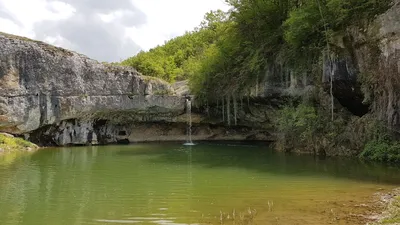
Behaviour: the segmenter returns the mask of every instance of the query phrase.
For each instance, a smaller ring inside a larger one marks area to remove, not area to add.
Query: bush
[[[279,134],[276,146],[279,150],[288,152],[294,150],[312,153],[320,155],[326,155],[329,151],[331,155],[338,151],[337,149],[347,149],[348,142],[343,134],[346,127],[346,121],[338,117],[333,121],[331,119],[330,112],[305,104],[301,104],[296,107],[285,107],[279,111],[275,125]]]
[[[395,163],[399,163],[400,161],[400,142],[395,142],[383,139],[374,139],[376,140],[369,141],[365,146],[364,150],[360,155],[361,158],[375,161],[384,162]]]
[[[302,104],[296,107],[286,107],[278,111],[278,117],[275,125],[280,135],[276,144],[278,150],[289,152],[295,149],[302,148],[311,150],[312,149],[315,154],[317,150],[316,145],[317,139],[316,141],[317,134],[321,127],[320,119],[321,119],[314,107]]]
[[[279,111],[279,117],[277,121],[277,125],[278,131],[288,134],[292,134],[298,136],[303,140],[307,139],[312,136],[316,129],[318,124],[318,116],[316,112],[315,108],[308,106],[302,104],[297,107],[286,107]]]

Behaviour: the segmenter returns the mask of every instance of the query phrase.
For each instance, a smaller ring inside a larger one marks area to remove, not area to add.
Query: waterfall
[[[222,97],[222,120],[224,124],[225,122],[225,110],[224,97]]]
[[[228,93],[227,98],[227,103],[226,107],[227,107],[226,111],[227,115],[227,123],[229,127],[231,125],[230,114],[230,96]]]
[[[187,134],[186,143],[183,145],[194,145],[194,142],[193,144],[191,134],[192,124],[191,107],[191,100],[190,98],[186,98],[186,104],[187,122]]]
[[[237,126],[237,110],[238,112],[237,107],[237,101],[236,96],[237,95],[233,94],[233,99],[234,113],[234,125]]]

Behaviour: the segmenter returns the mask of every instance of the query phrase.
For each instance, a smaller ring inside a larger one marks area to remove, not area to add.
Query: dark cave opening
[[[370,108],[370,105],[364,103],[364,96],[359,85],[357,83],[353,82],[339,81],[335,81],[333,84],[333,94],[340,104],[353,114],[353,115],[361,117],[365,115],[369,112]],[[329,89],[331,88],[329,87],[325,87]]]

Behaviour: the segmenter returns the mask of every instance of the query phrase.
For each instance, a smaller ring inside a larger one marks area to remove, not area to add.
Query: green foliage
[[[369,141],[365,144],[363,152],[359,156],[360,158],[370,160],[382,162],[395,163],[400,163],[400,142],[395,141],[393,137],[391,136],[389,131],[386,126],[382,122],[378,121],[372,121],[368,127],[370,135]]]
[[[275,121],[277,130],[280,134],[277,142],[277,146],[278,150],[285,151],[291,151],[297,148],[308,148],[313,149],[316,145],[316,137],[318,133],[322,128],[320,122],[321,118],[314,107],[302,104],[296,107],[292,107],[288,106],[278,111],[277,121]],[[313,150],[314,152],[317,150]]]
[[[297,106],[286,106],[277,112],[277,117],[275,121],[275,126],[279,134],[276,146],[278,150],[285,151],[299,150],[312,152],[316,154],[324,155],[328,151],[332,149],[336,149],[346,141],[346,137],[343,137],[346,122],[342,119],[338,118],[333,121],[330,118],[329,113],[310,105],[301,104]]]
[[[201,60],[199,73],[195,79],[191,80],[194,92],[210,100],[215,100],[216,96],[222,97],[234,93],[246,93],[246,89],[260,82],[268,69],[278,66],[312,75],[311,72],[321,59],[323,50],[332,36],[337,32],[341,32],[351,23],[356,23],[371,18],[387,9],[389,2],[369,0],[268,0],[226,0],[232,7],[230,18],[219,31],[218,38],[215,42],[215,48],[209,58]],[[287,75],[282,73],[282,77]]]
[[[248,93],[248,89],[263,80],[267,71],[279,67],[314,77],[316,65],[320,65],[322,53],[328,42],[337,32],[343,32],[348,25],[356,23],[362,23],[387,9],[389,5],[389,1],[363,0],[225,0],[233,8],[227,13],[220,11],[213,11],[206,14],[203,21],[195,31],[189,32],[147,52],[141,52],[136,56],[126,60],[121,64],[134,67],[145,75],[157,77],[170,81],[189,79],[192,92],[201,100],[213,101],[231,94],[242,95]],[[281,71],[282,80],[288,75]]]
[[[227,18],[227,14],[219,10],[220,11],[211,11],[205,15],[205,19],[195,31],[185,33],[183,36],[177,37],[167,42],[163,45],[152,49],[147,52],[142,51],[135,56],[127,59],[121,63],[122,65],[135,67],[140,72],[145,75],[161,78],[170,82],[173,82],[177,80],[184,80],[189,78],[196,74],[200,66],[200,62],[204,57],[203,55],[216,39],[220,28],[226,19]]]
[[[361,158],[376,161],[394,163],[399,163],[400,161],[400,142],[393,142],[386,140],[373,140],[368,142],[365,146],[364,150],[360,155]]]
[[[320,14],[319,8],[318,4],[313,1],[301,7],[295,9],[290,13],[288,18],[283,25],[285,30],[284,37],[287,43],[295,48],[310,47],[314,47],[321,48],[323,41],[322,31],[324,24]]]
[[[277,122],[277,128],[279,132],[284,133],[288,135],[292,134],[297,136],[304,140],[310,139],[317,130],[319,125],[318,120],[318,116],[314,107],[309,106],[301,104],[297,107],[286,107],[279,111],[279,115]]]

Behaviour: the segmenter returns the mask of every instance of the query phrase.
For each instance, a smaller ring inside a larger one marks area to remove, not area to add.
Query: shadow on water
[[[247,211],[249,206],[256,208],[260,214],[260,219],[281,218],[283,224],[325,224],[331,218],[332,206],[338,210],[350,201],[355,204],[363,202],[365,196],[370,196],[373,189],[383,186],[374,184],[400,184],[400,169],[377,164],[365,163],[355,159],[341,158],[321,159],[303,155],[291,155],[274,152],[265,143],[233,143],[213,142],[211,143],[199,143],[195,146],[184,146],[180,143],[160,143],[125,145],[55,148],[43,149],[30,155],[0,166],[0,224],[8,225],[55,224],[92,224],[117,223],[156,224],[150,221],[171,221],[177,224],[194,224],[205,216],[205,220],[216,223],[225,210],[239,209]],[[357,181],[368,181],[373,184],[360,185],[356,182],[336,182],[329,178],[339,178]],[[271,212],[270,201],[277,203]],[[355,209],[349,205],[343,212]],[[271,222],[259,224],[276,224]]]
[[[323,158],[310,155],[287,154],[273,151],[266,144],[256,143],[202,143],[196,146],[179,146],[170,144],[160,146],[154,145],[152,152],[147,149],[134,151],[124,150],[118,152],[117,155],[158,155],[158,157],[147,159],[154,163],[188,164],[188,153],[191,152],[191,163],[203,166],[209,168],[234,167],[246,169],[261,172],[295,176],[329,176],[377,183],[400,184],[400,167],[386,165],[378,163],[362,161],[356,158],[342,157],[333,157]]]
[[[329,157],[325,159],[308,155],[286,154],[273,151],[266,143],[220,142],[204,142],[194,146],[186,146],[176,143],[162,143],[140,144],[121,146],[111,146],[68,148],[62,148],[63,154],[71,153],[76,150],[86,150],[99,149],[98,154],[108,155],[112,155],[116,157],[137,157],[148,156],[148,160],[152,163],[158,164],[173,164],[188,165],[189,152],[191,156],[190,164],[197,165],[206,168],[240,168],[257,172],[293,176],[313,176],[322,177],[327,176],[378,183],[395,184],[400,184],[400,167],[397,167],[370,162],[365,162],[356,158],[338,157]],[[43,152],[38,152],[31,157],[33,161],[37,156],[39,161],[44,159],[40,156]],[[107,160],[107,158],[97,159],[100,160]]]

